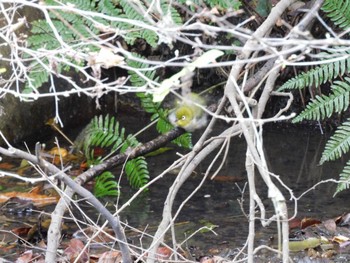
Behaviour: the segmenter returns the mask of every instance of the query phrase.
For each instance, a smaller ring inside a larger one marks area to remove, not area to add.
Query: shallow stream
[[[229,155],[222,169],[214,180],[207,179],[201,188],[184,206],[176,221],[176,234],[178,243],[184,242],[183,247],[198,250],[193,253],[197,256],[217,253],[223,255],[233,254],[245,244],[248,231],[248,221],[242,210],[248,214],[248,189],[244,190],[246,182],[246,175],[244,165],[246,148],[243,140],[235,138],[232,142]],[[265,131],[264,144],[267,160],[271,170],[275,174],[292,190],[294,196],[299,197],[320,181],[332,178],[337,179],[346,160],[339,161],[318,165],[326,137],[317,132],[281,132]],[[169,173],[153,184],[148,191],[140,195],[121,215],[121,219],[129,225],[150,234],[154,233],[162,215],[162,209],[169,187],[176,178],[176,173]],[[334,218],[350,211],[350,193],[345,191],[332,198],[336,185],[332,182],[319,185],[306,193],[297,203],[297,218],[311,217],[323,220]],[[179,192],[174,210],[185,200],[200,183],[209,160],[200,165]],[[148,159],[151,178],[156,177],[177,158],[176,149]],[[276,243],[276,225],[272,224],[264,229],[257,220],[256,244],[272,245]],[[256,184],[261,198],[266,207],[269,216],[274,213],[272,204],[268,198],[265,184],[258,176]],[[9,230],[20,223],[36,221],[37,213],[34,217],[27,215],[13,215],[13,223],[2,224],[1,230]],[[134,194],[135,190],[128,188],[126,181],[122,181],[121,197],[118,204],[122,204]],[[145,247],[150,240],[146,237],[130,233],[130,240],[137,243],[141,240]],[[347,262],[349,252],[345,252],[343,256],[338,253],[334,258],[334,262]],[[187,241],[187,237],[203,226],[214,227],[212,231],[200,231]],[[289,201],[289,216],[293,215],[295,206],[293,202]],[[290,200],[290,192],[283,190],[286,199]],[[95,213],[91,208],[87,208],[85,212],[89,214]],[[171,243],[169,234],[166,240]],[[298,254],[299,262],[303,255]],[[116,199],[107,199],[112,203]],[[270,262],[279,262],[276,258]],[[264,256],[261,262],[266,262]]]

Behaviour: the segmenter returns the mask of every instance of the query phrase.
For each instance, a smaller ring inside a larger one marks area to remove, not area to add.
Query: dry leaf
[[[103,253],[100,258],[99,257],[98,263],[122,263],[122,255],[120,251],[110,251]]]
[[[69,245],[64,251],[65,256],[66,255],[70,262],[80,262],[84,263],[87,262],[89,257],[86,251],[82,252],[85,246],[81,240],[73,238],[73,239],[70,240]],[[80,255],[79,259],[76,258]],[[80,254],[81,252],[81,256]]]

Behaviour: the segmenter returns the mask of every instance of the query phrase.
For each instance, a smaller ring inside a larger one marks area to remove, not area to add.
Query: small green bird
[[[204,110],[200,107],[198,105],[205,107],[206,105],[205,100],[199,95],[194,93],[190,93],[183,97],[183,101],[178,101],[176,107],[169,115],[169,120],[172,125],[180,127],[184,129],[189,132],[192,132],[197,129],[203,128],[207,123],[207,115]]]

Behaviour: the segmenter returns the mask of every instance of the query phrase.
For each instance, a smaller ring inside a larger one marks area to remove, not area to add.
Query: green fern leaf
[[[130,70],[128,72],[130,76],[130,82],[136,87],[141,87],[146,85],[147,84],[147,80],[138,75],[137,72],[138,71],[140,71],[145,75],[145,77],[152,81],[152,80],[157,81],[157,78],[155,77],[156,71],[152,69],[147,69],[151,66],[148,64],[137,61],[129,59],[127,59],[126,62],[127,63],[129,67],[134,68],[138,70],[136,71]],[[143,57],[135,53],[131,54],[136,58],[144,59]]]
[[[333,160],[340,158],[341,156],[349,151],[350,143],[350,122],[348,121],[342,124],[342,125],[338,127],[334,134],[327,142],[320,161],[320,164],[322,164],[326,161]]]
[[[139,143],[136,138],[132,135],[128,135],[123,144],[121,147],[120,151],[121,153],[125,153],[128,148],[134,148],[138,146],[139,144]]]
[[[94,195],[99,198],[99,197],[110,196],[118,196],[120,192],[119,190],[119,186],[114,176],[111,172],[107,171],[106,171],[99,175],[96,179],[96,180],[93,191]]]
[[[185,133],[174,140],[172,142],[180,147],[186,148],[187,149],[191,149],[193,148],[192,139],[192,134],[188,132]]]
[[[115,118],[108,115],[107,114],[104,118],[101,114],[101,116],[97,116],[93,119],[89,125],[89,128],[85,135],[84,144],[84,149],[85,155],[88,160],[96,159],[94,155],[94,148],[99,147],[104,148],[112,146],[111,151],[112,152],[124,143],[125,139],[125,129],[119,127],[119,122],[115,121]]]
[[[349,106],[350,86],[350,78],[345,78],[345,81],[336,81],[331,87],[332,93],[328,96],[324,95],[320,96],[316,96],[312,102],[307,105],[306,109],[302,112],[295,118],[293,120],[294,123],[299,122],[305,119],[312,120],[321,120],[327,117],[328,119],[334,113],[340,113],[347,110]]]
[[[136,10],[135,6],[132,2],[125,0],[120,0],[119,3],[122,7],[126,18],[139,21],[142,22],[147,23],[147,22],[144,17],[144,15],[140,13]],[[153,47],[157,46],[158,37],[155,31],[147,30],[149,29],[138,28],[134,26],[132,30],[130,32],[136,33],[137,34],[133,36],[134,40],[137,38],[141,38],[145,39],[146,42]],[[141,8],[143,10],[147,10],[147,9],[140,0],[138,4],[137,8]],[[125,37],[127,38],[125,39],[130,38],[130,34]]]
[[[310,70],[302,73],[284,83],[278,90],[279,91],[289,90],[296,89],[302,89],[306,87],[312,86],[313,84],[317,87],[321,86],[320,85],[330,81],[335,78],[343,75],[350,72],[350,60],[349,55],[350,54],[338,51],[331,53],[325,53],[321,55],[325,58],[342,57],[348,57],[346,58],[329,63],[321,65]]]
[[[342,173],[340,175],[340,180],[344,182],[342,182],[338,183],[336,190],[333,196],[333,197],[340,192],[349,188],[350,182],[350,159],[346,164],[344,168],[343,169]]]
[[[141,156],[134,159],[128,161],[125,166],[125,170],[128,180],[130,184],[133,188],[138,188],[142,187],[149,182],[149,172],[147,167],[147,163],[144,157],[142,156]]]
[[[343,29],[348,29],[350,25],[350,1],[346,0],[326,0],[322,6],[322,8],[321,8],[326,14],[334,23],[336,25]]]
[[[237,0],[194,0],[190,1],[192,11],[194,6],[198,7],[199,6],[203,6],[203,3],[210,6],[212,8],[217,7],[215,8],[227,10],[228,9],[238,10],[242,5],[241,1]],[[184,5],[188,5],[189,3],[189,1],[185,0],[178,0],[178,2]]]
[[[23,93],[30,93],[39,88],[45,83],[48,82],[49,78],[49,74],[46,70],[41,67],[41,65],[35,64],[31,70],[28,75],[30,77],[29,78],[26,83],[24,88]]]

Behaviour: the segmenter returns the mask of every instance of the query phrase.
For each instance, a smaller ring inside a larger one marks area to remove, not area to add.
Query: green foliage
[[[84,152],[88,161],[100,162],[101,157],[95,157],[95,150],[97,147],[104,148],[111,147],[109,152],[114,152],[118,148],[125,142],[125,129],[119,127],[119,122],[116,121],[114,117],[109,117],[109,115],[104,116],[96,116],[89,125],[85,136],[84,143]]]
[[[96,180],[93,191],[94,195],[99,198],[99,197],[110,196],[118,196],[120,192],[119,191],[119,186],[113,174],[109,171],[105,171],[96,178]]]
[[[350,25],[350,1],[348,0],[326,0],[322,6],[322,8],[321,8],[333,22],[336,25],[343,29],[348,29]]]
[[[198,6],[202,7],[204,3],[205,4],[212,8],[216,7],[219,9],[225,10],[229,9],[238,10],[242,5],[240,1],[238,0],[191,0],[190,3],[192,7],[194,6]],[[189,1],[185,0],[179,0],[178,2],[184,5],[188,5]]]
[[[346,164],[341,174],[340,175],[340,180],[344,182],[340,182],[337,186],[334,196],[338,193],[349,188],[350,182],[350,159]]]
[[[106,150],[109,154],[114,153],[119,149],[121,153],[125,153],[130,148],[134,148],[139,144],[135,137],[131,135],[125,136],[125,128],[120,128],[118,120],[117,122],[114,117],[107,115],[105,117],[101,116],[96,116],[87,127],[87,128],[84,132],[84,145],[83,145],[85,156],[90,164],[94,164],[101,163],[103,156],[96,156],[95,149],[100,148]],[[144,157],[139,157],[128,161],[127,160],[125,167],[126,174],[130,184],[132,187],[137,188],[141,187],[147,183],[149,179],[149,174],[146,161]],[[101,187],[98,188],[98,193],[104,192],[100,188],[104,185],[109,186],[106,190],[107,193],[117,193],[114,191],[118,191],[118,184],[115,185],[110,182],[111,177],[106,175],[101,180]],[[113,191],[112,192],[113,185],[116,186]]]
[[[148,183],[149,179],[149,174],[147,166],[147,162],[143,156],[142,156],[135,158],[127,162],[125,166],[125,171],[127,175],[130,185],[136,188],[139,188],[143,186]]]
[[[21,92],[25,93],[23,94],[30,93],[34,90],[42,86],[42,84],[46,83],[47,82],[49,78],[49,74],[48,71],[41,67],[41,65],[34,62],[30,65],[31,70],[29,74],[29,78],[27,82],[23,91]]]
[[[87,52],[98,51],[98,47],[89,43],[89,39],[93,37],[93,34],[99,35],[99,30],[91,20],[85,17],[73,12],[56,9],[49,9],[49,15],[55,30],[55,32],[46,20],[39,19],[31,23],[31,36],[28,37],[28,46],[34,50],[42,49],[51,50],[55,50],[61,47],[63,42],[67,44],[73,50],[83,50]],[[92,0],[62,0],[61,3],[73,6],[78,9],[82,10],[98,12],[113,17],[118,17],[136,21],[146,24],[151,24],[158,21],[155,16],[151,16],[152,22],[146,19],[140,8],[144,11],[148,9],[152,1],[140,2],[131,2],[127,0],[102,0],[98,1]],[[115,21],[111,21],[98,17],[94,17],[94,20],[101,24],[118,30],[127,44],[133,45],[137,39],[144,39],[151,47],[155,48],[158,43],[158,34],[154,31],[140,27],[133,23]],[[44,67],[35,60],[29,66],[38,70],[27,72],[31,81],[27,82],[25,88],[27,93],[39,88],[44,83],[48,82],[48,74]],[[161,7],[168,16],[168,19],[172,19],[175,24],[182,24],[182,20],[178,11],[165,0],[161,0]],[[76,61],[69,55],[59,54],[74,65],[83,66],[82,61]],[[58,5],[57,1],[51,0],[44,0],[44,4],[53,6]],[[71,69],[68,65],[63,69],[67,72]],[[49,62],[45,61],[46,66],[50,67]],[[28,54],[25,58],[31,58]]]
[[[332,93],[329,95],[316,96],[314,100],[307,105],[306,109],[302,112],[295,118],[293,119],[293,123],[302,121],[303,119],[314,120],[321,120],[325,118],[330,118],[333,113],[340,113],[347,110],[349,106],[350,84],[350,78],[345,78],[345,81],[335,81],[331,87]]]
[[[349,120],[345,122],[340,126],[338,127],[334,134],[327,142],[320,161],[321,164],[325,162],[326,161],[334,160],[339,158],[344,154],[348,152],[350,147],[350,120],[348,119]]]
[[[304,72],[289,80],[285,83],[278,89],[279,91],[295,89],[301,89],[312,86],[319,87],[320,85],[330,81],[338,77],[350,72],[350,60],[349,53],[342,51],[339,48],[336,52],[328,53],[322,53],[322,56],[326,58],[331,58],[336,57],[340,58],[345,56],[347,58],[336,60],[336,61],[320,65],[308,71]]]
[[[338,58],[333,62],[329,62],[302,73],[283,84],[278,90],[302,89],[306,87],[314,86],[318,87],[350,72],[350,63],[349,52],[345,48],[339,47],[331,52],[320,54],[326,58]],[[303,120],[322,120],[326,118],[330,118],[334,113],[341,113],[347,111],[350,105],[349,101],[350,91],[350,78],[344,77],[343,79],[334,81],[331,87],[331,91],[329,95],[316,96],[314,100],[309,103],[304,111],[294,118],[293,122],[299,122]],[[320,164],[337,159],[349,152],[350,144],[350,119],[347,120],[341,124],[327,142],[321,157]],[[326,0],[321,8],[331,20],[342,29],[348,29],[350,24],[350,0]],[[348,188],[350,177],[350,161],[348,161],[343,171],[340,175],[340,179],[346,182],[339,183],[335,193],[336,194]]]
[[[155,76],[156,72],[154,69],[150,69],[148,64],[133,60],[129,59],[126,60],[126,61],[129,67],[136,69],[134,70],[136,71],[130,70],[128,72],[130,76],[130,82],[136,87],[141,87],[147,85],[148,81],[157,81],[157,79]],[[136,58],[143,59],[145,58],[140,55],[135,53],[131,54]],[[144,75],[146,77],[142,77],[137,73],[138,71]]]

